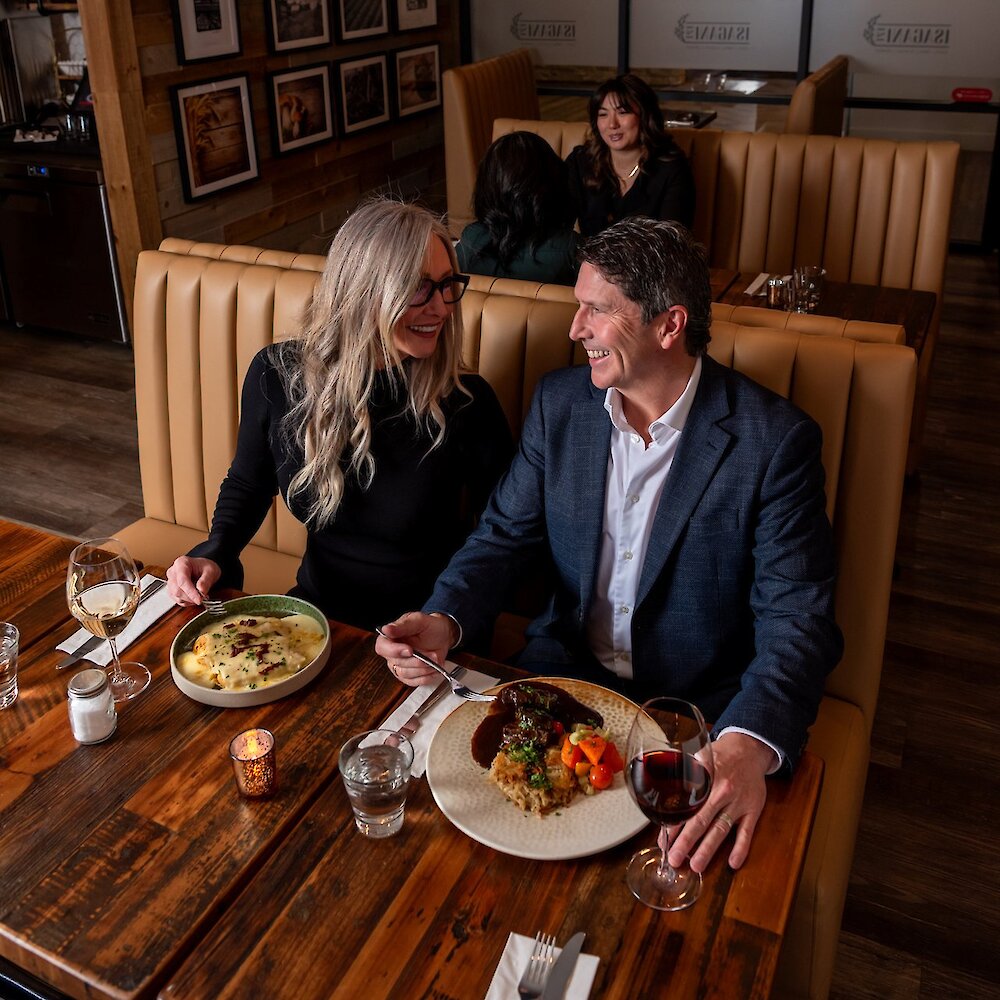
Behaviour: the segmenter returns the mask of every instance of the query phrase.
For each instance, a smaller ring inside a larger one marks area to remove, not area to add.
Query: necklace
[[[637,161],[631,170],[627,175],[623,175],[617,174],[617,175],[621,181],[627,181],[631,179],[638,173],[640,166],[640,161]]]

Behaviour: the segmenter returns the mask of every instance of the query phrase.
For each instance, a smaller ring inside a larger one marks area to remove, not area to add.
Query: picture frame
[[[328,0],[265,0],[269,52],[276,54],[292,51],[298,51],[330,45],[332,39],[330,23]]]
[[[190,202],[256,179],[259,175],[259,162],[253,125],[248,74],[235,74],[227,77],[176,85],[170,88],[181,173],[185,199]]]
[[[337,30],[337,40],[341,43],[388,34],[390,29],[388,5],[389,0],[336,0],[338,7]]]
[[[341,60],[336,64],[340,98],[340,112],[343,136],[351,135],[387,122],[392,118],[389,98],[388,59],[384,52],[351,59]]]
[[[238,8],[236,0],[171,0],[175,40],[178,62],[183,65],[203,62],[224,57],[242,54],[242,46]]]
[[[425,112],[441,106],[440,44],[432,44],[395,51],[395,91],[397,115],[401,118]]]
[[[286,155],[307,147],[327,142],[334,138],[334,118],[331,94],[330,63],[323,62],[282,71],[269,73],[267,90],[271,114],[273,145],[275,155]]]
[[[398,33],[404,33],[410,31],[415,31],[436,26],[438,22],[437,5],[437,0],[393,0],[394,30]]]

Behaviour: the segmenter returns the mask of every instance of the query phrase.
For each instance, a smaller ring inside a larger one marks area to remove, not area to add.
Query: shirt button
[[[630,551],[626,551],[624,554],[623,558],[627,561],[632,560],[633,558],[633,553]]]
[[[625,615],[623,614],[628,614],[630,610],[628,606],[623,605],[619,607],[619,613]]]
[[[632,437],[632,441],[634,444],[638,444],[640,442],[640,438],[638,434],[633,434]]]
[[[630,502],[633,504],[638,504],[641,498],[637,495],[634,494],[629,497]]]

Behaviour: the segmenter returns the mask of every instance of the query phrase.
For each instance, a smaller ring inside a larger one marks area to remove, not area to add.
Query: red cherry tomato
[[[597,790],[602,790],[608,788],[612,784],[613,778],[613,773],[610,767],[602,762],[591,766],[589,777],[590,784]]]

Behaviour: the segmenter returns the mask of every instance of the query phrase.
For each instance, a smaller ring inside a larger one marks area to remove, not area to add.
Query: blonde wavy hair
[[[394,341],[394,329],[404,315],[423,275],[423,263],[432,237],[442,240],[455,271],[459,270],[449,233],[440,220],[424,208],[380,197],[362,204],[348,217],[331,244],[323,272],[317,284],[298,352],[285,352],[282,366],[290,407],[282,425],[286,435],[301,448],[305,463],[290,481],[288,494],[306,500],[308,521],[321,527],[333,521],[343,497],[346,477],[354,474],[365,489],[375,476],[375,460],[371,453],[372,425],[369,409],[378,370],[386,369],[395,391],[405,390],[407,410],[431,438],[430,451],[443,443],[446,420],[440,403],[456,388],[471,396],[460,382],[461,311],[457,306],[446,321],[433,354],[425,359],[411,359],[405,368]]]

